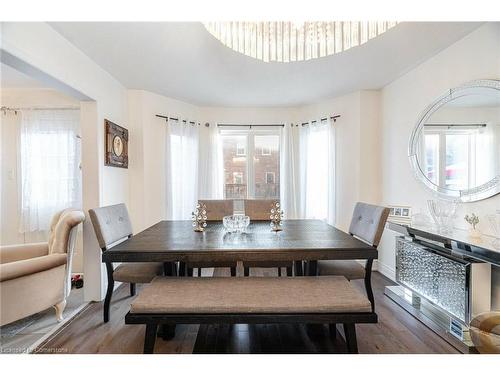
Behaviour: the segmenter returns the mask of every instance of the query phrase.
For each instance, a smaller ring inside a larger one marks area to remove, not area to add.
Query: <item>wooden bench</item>
[[[158,325],[177,324],[244,324],[301,323],[313,323],[328,324],[343,323],[348,351],[357,354],[355,323],[377,323],[377,315],[373,312],[371,303],[365,295],[357,290],[342,276],[319,276],[317,277],[283,277],[189,278],[157,277],[141,291],[137,298],[132,303],[130,312],[125,317],[125,324],[146,324],[144,353],[153,353]]]

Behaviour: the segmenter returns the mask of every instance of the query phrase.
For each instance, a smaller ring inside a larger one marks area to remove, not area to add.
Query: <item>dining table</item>
[[[208,222],[204,232],[194,232],[191,220],[166,220],[157,223],[104,252],[102,256],[102,262],[173,262],[250,261],[286,260],[295,261],[300,260],[312,262],[320,260],[347,259],[372,260],[377,258],[378,253],[375,247],[369,245],[341,230],[336,228],[321,220],[307,219],[282,220],[281,231],[272,231],[269,221],[254,221],[241,233],[228,233],[221,222]],[[311,267],[310,272],[315,272]]]
[[[376,247],[369,245],[349,234],[321,220],[307,219],[283,220],[280,231],[273,231],[269,221],[253,221],[242,233],[229,233],[220,222],[208,222],[204,232],[195,232],[190,220],[169,220],[161,221],[103,252],[102,261],[108,265],[107,269],[112,269],[111,264],[115,262],[160,262],[171,265],[178,263],[182,265],[193,262],[258,261],[292,261],[296,264],[305,265],[302,273],[302,267],[296,268],[296,276],[317,276],[317,262],[321,260],[365,260],[365,286],[367,295],[374,311],[374,301],[371,283],[371,273],[373,261],[379,255]],[[181,266],[179,274],[171,270],[167,275],[186,276]],[[108,279],[113,273],[108,272]]]
[[[302,275],[311,276],[317,275],[317,260],[366,260],[366,271],[367,294],[371,296],[371,271],[373,260],[377,258],[378,252],[376,248],[321,220],[307,219],[282,220],[281,231],[272,231],[269,221],[254,221],[241,233],[229,233],[220,222],[208,222],[204,232],[194,232],[191,220],[169,220],[161,221],[134,235],[117,245],[103,252],[102,259],[103,263],[126,262],[155,262],[172,263],[179,262],[183,264],[194,262],[247,261],[286,261],[303,262],[306,266]]]

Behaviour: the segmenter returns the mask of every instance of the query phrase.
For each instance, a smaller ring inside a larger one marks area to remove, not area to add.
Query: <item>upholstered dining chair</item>
[[[376,248],[380,242],[389,213],[389,208],[369,204],[361,202],[357,202],[355,206],[349,229],[349,234]],[[366,288],[368,292],[368,298],[374,307],[374,298],[371,290],[371,275],[366,273],[366,269],[371,270],[373,260],[368,260],[364,266],[357,261],[353,260],[322,260],[318,262],[318,271],[319,275],[328,275],[345,276],[348,280],[363,279],[370,285]],[[336,330],[333,325],[331,331],[334,335]],[[369,261],[369,267],[367,267]]]
[[[500,354],[500,311],[492,311],[483,313],[473,318],[470,324],[470,332],[471,338],[477,350],[483,354]]]
[[[273,204],[280,200],[272,199],[244,199],[244,207],[245,215],[249,216],[251,221],[270,221],[270,211]],[[278,271],[278,276],[282,276],[282,268],[286,268],[286,276],[293,276],[293,270],[294,262],[290,261],[271,261],[247,261],[243,262],[244,272],[244,276],[250,276],[250,268],[276,268]],[[302,272],[297,269],[297,273]]]
[[[128,212],[124,203],[115,205],[88,210],[100,248],[104,252],[111,248],[117,243],[122,241],[132,236],[132,228]],[[107,290],[104,303],[104,322],[109,322],[109,317],[110,305],[114,287],[114,281],[129,283],[131,296],[135,295],[137,283],[150,283],[154,277],[163,274],[163,263],[150,262],[146,263],[138,263],[129,262],[120,264],[115,270],[112,263],[106,263],[108,281]]]
[[[232,215],[234,211],[233,200],[199,200],[198,203],[206,205],[207,217],[207,221],[212,222],[217,221],[222,222],[224,216]],[[236,272],[237,262],[223,262],[219,261],[217,262],[191,262],[186,264],[187,272],[188,276],[192,276],[194,270],[197,270],[197,276],[201,277],[202,268],[229,268],[230,270],[231,276],[236,276]]]
[[[44,310],[52,306],[55,310],[57,320],[62,321],[67,298],[71,290],[71,272],[73,256],[78,229],[78,225],[86,219],[82,211],[74,209],[66,209],[55,214],[52,219],[49,232],[48,242],[5,246],[0,247],[0,293],[1,299],[0,308],[0,325],[4,325],[26,317]]]

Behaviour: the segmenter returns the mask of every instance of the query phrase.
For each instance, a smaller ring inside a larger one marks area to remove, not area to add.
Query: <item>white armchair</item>
[[[47,243],[35,243],[0,247],[0,325],[4,325],[44,310],[52,306],[56,309],[56,316],[59,321],[63,319],[62,314],[66,305],[66,300],[71,290],[71,268],[78,225],[84,221],[85,217],[83,211],[68,209],[58,213],[53,217],[50,228],[49,239]]]

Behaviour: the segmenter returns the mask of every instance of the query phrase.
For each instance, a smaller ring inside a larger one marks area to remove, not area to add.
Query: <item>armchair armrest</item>
[[[48,255],[48,243],[29,243],[31,244],[26,244],[3,246],[0,247],[0,264],[8,263]]]
[[[67,254],[52,254],[51,255],[47,255],[19,261],[2,264],[0,266],[0,280],[1,282],[29,275],[47,270],[66,264],[67,260]]]

